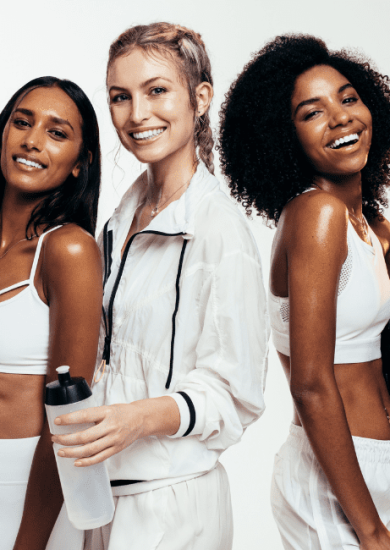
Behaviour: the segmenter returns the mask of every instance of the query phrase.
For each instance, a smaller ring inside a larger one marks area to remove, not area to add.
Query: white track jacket
[[[175,399],[180,409],[181,425],[175,436],[154,436],[138,440],[121,452],[108,459],[110,479],[119,485],[113,492],[119,495],[142,492],[201,475],[215,466],[222,451],[239,441],[246,427],[259,418],[265,408],[263,396],[267,366],[269,327],[266,300],[259,254],[247,221],[229,197],[222,191],[216,178],[200,163],[186,192],[154,218],[146,229],[131,237],[121,261],[121,251],[136,209],[147,191],[140,177],[129,189],[107,225],[105,251],[101,235],[99,242],[105,261],[106,279],[103,303],[107,325],[112,318],[112,340],[105,338],[108,331],[102,322],[97,362],[99,366],[106,345],[107,365],[102,379],[93,386],[97,405],[122,403],[168,395]],[[143,483],[122,485],[120,480],[137,480]]]

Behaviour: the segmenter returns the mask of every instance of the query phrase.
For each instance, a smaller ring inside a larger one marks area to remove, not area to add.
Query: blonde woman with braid
[[[53,438],[60,444],[72,446],[60,452],[81,467],[107,460],[116,506],[113,524],[85,533],[86,550],[229,550],[232,546],[232,517],[228,479],[218,457],[227,447],[239,441],[246,427],[257,419],[264,410],[263,394],[267,355],[268,327],[260,258],[246,220],[222,190],[213,174],[213,142],[208,113],[213,93],[210,63],[200,35],[179,25],[156,23],[127,30],[110,47],[107,82],[112,120],[123,146],[147,167],[144,173],[136,180],[105,227],[100,242],[105,267],[103,318],[94,388],[99,407],[60,417],[60,424],[93,422],[97,425],[78,434]]]

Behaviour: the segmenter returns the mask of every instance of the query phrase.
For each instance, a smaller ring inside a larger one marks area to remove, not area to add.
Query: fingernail
[[[61,420],[58,418],[57,417],[54,421],[55,424],[60,425],[61,424]]]
[[[59,452],[58,450],[58,455],[62,457],[66,456],[65,455],[65,452],[61,450]]]
[[[82,462],[80,461],[75,461],[74,464],[76,466],[82,466]]]

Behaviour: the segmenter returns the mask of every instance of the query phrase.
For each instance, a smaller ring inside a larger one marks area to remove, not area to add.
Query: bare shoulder
[[[92,273],[100,276],[101,270],[101,264],[100,253],[95,239],[85,230],[74,224],[68,224],[48,234],[44,239],[42,253],[42,265],[43,275],[45,282],[81,277],[89,277]]]
[[[326,245],[346,243],[347,230],[348,226],[348,212],[344,203],[339,199],[329,193],[319,190],[301,194],[287,204],[283,211],[278,227],[286,240],[292,243],[309,243]]]
[[[76,260],[80,257],[85,257],[86,255],[92,259],[94,257],[99,258],[99,250],[96,242],[92,235],[80,227],[75,224],[67,224],[52,232],[44,238],[43,248],[45,257],[50,257],[50,261]]]

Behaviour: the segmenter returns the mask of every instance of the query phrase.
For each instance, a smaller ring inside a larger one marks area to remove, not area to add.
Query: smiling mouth
[[[14,159],[17,163],[32,167],[39,169],[43,169],[46,167],[45,166],[34,161],[29,160],[21,157],[14,157]]]
[[[327,147],[328,147],[335,150],[352,145],[358,142],[360,138],[360,136],[356,133],[354,133],[336,140],[330,143]]]
[[[167,128],[158,128],[160,129],[149,130],[141,132],[131,132],[129,135],[134,139],[138,141],[148,141],[164,132]]]

